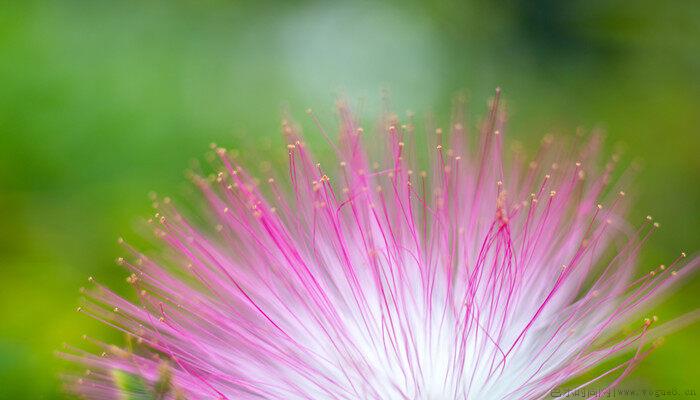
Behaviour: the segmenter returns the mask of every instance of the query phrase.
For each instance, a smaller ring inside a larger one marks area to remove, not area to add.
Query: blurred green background
[[[513,1],[357,2],[288,1],[274,3],[208,0],[196,1],[1,1],[0,14],[0,399],[64,399],[58,376],[64,364],[52,354],[65,341],[77,344],[85,331],[99,337],[115,337],[102,326],[75,311],[79,288],[90,274],[121,288],[125,274],[112,262],[120,253],[115,241],[117,235],[133,236],[138,218],[149,213],[148,190],[180,196],[187,186],[183,173],[191,158],[201,158],[211,142],[280,155],[279,117],[286,106],[302,120],[307,106],[332,119],[334,99],[342,93],[352,100],[366,98],[366,114],[375,115],[382,87],[389,89],[394,110],[432,111],[445,118],[455,91],[465,88],[472,111],[481,114],[496,85],[503,86],[510,113],[509,136],[532,146],[546,132],[572,133],[577,127],[606,129],[609,147],[624,141],[627,161],[638,156],[645,167],[639,175],[633,219],[651,213],[663,226],[644,251],[642,269],[671,259],[682,250],[694,252],[700,243],[700,1]],[[698,324],[674,336],[625,382],[628,388],[695,390],[700,395]],[[698,306],[699,279],[695,278],[668,304],[657,310],[661,319]]]

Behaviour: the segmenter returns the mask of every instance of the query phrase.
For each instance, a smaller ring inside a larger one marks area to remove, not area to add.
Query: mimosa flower
[[[129,255],[117,261],[131,272],[127,280],[135,289],[134,302],[93,281],[79,310],[127,334],[128,344],[120,348],[86,336],[99,350],[95,353],[68,347],[63,356],[87,368],[87,373],[67,377],[69,389],[89,399],[376,399],[539,399],[606,362],[606,369],[571,388],[599,388],[598,395],[618,383],[657,346],[660,335],[696,319],[697,311],[664,324],[644,313],[698,265],[699,259],[680,256],[639,276],[637,260],[640,249],[659,225],[650,217],[639,223],[626,222],[628,173],[614,174],[618,156],[601,163],[600,136],[568,141],[547,136],[533,159],[503,149],[505,118],[497,94],[477,134],[470,134],[460,111],[447,129],[432,128],[421,138],[411,117],[401,123],[395,115],[384,115],[377,130],[363,130],[345,103],[339,105],[338,141],[328,140],[338,163],[326,167],[315,162],[297,126],[285,119],[282,126],[287,143],[289,172],[285,177],[255,179],[223,148],[213,147],[218,171],[210,177],[191,176],[204,195],[200,212],[188,217],[168,198],[154,199],[157,213],[149,223],[164,250],[148,256],[124,243]]]

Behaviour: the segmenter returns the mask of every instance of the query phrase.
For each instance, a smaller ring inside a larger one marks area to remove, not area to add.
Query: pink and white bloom
[[[384,115],[375,133],[363,130],[345,104],[339,104],[338,141],[328,140],[338,164],[326,166],[315,162],[298,128],[287,119],[282,126],[287,141],[289,173],[280,178],[253,179],[224,148],[214,148],[218,173],[206,178],[192,174],[206,204],[195,218],[183,216],[168,198],[157,200],[157,213],[149,223],[165,250],[148,256],[124,244],[130,255],[118,261],[132,273],[127,280],[137,290],[134,302],[93,281],[79,310],[127,334],[129,344],[122,348],[85,337],[100,350],[94,353],[70,347],[62,354],[89,370],[66,378],[71,391],[90,399],[381,399],[538,399],[609,359],[617,362],[592,380],[584,380],[581,387],[609,388],[621,381],[655,346],[659,335],[695,319],[696,312],[665,324],[644,312],[698,265],[699,259],[680,256],[639,276],[636,256],[657,225],[650,217],[639,223],[626,222],[628,173],[614,174],[617,158],[601,163],[600,137],[559,142],[548,135],[533,159],[516,152],[504,161],[503,138],[505,119],[497,95],[477,134],[470,134],[460,111],[448,129],[430,128],[421,138],[411,119],[401,122],[394,115]]]

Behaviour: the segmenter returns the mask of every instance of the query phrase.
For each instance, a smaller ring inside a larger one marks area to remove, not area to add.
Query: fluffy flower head
[[[517,151],[503,162],[504,117],[497,93],[477,133],[470,133],[459,106],[449,128],[415,129],[413,120],[385,114],[375,130],[365,132],[345,103],[338,104],[338,140],[327,138],[337,162],[327,168],[315,162],[297,126],[287,119],[282,125],[288,153],[288,176],[258,180],[247,173],[228,151],[214,146],[217,173],[209,177],[191,176],[206,203],[197,217],[186,216],[167,198],[157,200],[157,214],[148,222],[165,251],[148,256],[124,243],[129,255],[118,262],[131,272],[127,280],[136,290],[133,302],[94,281],[80,310],[128,334],[128,345],[122,349],[85,337],[101,350],[94,353],[70,348],[62,355],[87,367],[88,374],[67,377],[70,389],[90,399],[376,399],[537,399],[615,356],[619,362],[581,386],[610,387],[625,377],[655,346],[655,339],[670,326],[638,314],[699,263],[683,254],[643,275],[636,275],[638,250],[658,226],[650,217],[638,224],[625,222],[627,173],[615,174],[616,157],[601,164],[599,136],[568,142],[545,137],[540,150],[530,160]],[[671,323],[676,327],[695,318],[693,313]]]

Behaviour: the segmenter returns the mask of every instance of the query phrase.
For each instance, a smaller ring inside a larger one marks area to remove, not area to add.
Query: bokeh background
[[[643,270],[700,246],[700,2],[541,0],[416,2],[405,0],[383,3],[356,1],[343,4],[325,1],[249,2],[215,0],[125,1],[4,1],[0,3],[0,399],[65,399],[58,376],[65,364],[52,355],[64,341],[79,344],[81,333],[112,339],[116,335],[76,311],[79,288],[90,274],[123,289],[124,272],[113,263],[120,254],[116,236],[134,237],[139,218],[150,213],[149,190],[177,197],[186,191],[184,172],[190,160],[204,155],[210,142],[261,152],[273,158],[280,155],[279,117],[286,108],[303,120],[307,106],[332,121],[334,100],[340,95],[364,100],[367,116],[376,115],[382,89],[388,89],[395,111],[432,112],[444,121],[455,92],[464,88],[473,114],[479,116],[496,86],[502,86],[510,112],[509,135],[531,148],[545,132],[573,133],[577,127],[606,129],[609,149],[622,142],[628,163],[638,157],[644,167],[639,175],[633,219],[652,214],[663,226],[643,252]],[[700,330],[697,325],[674,335],[626,381],[625,387],[654,390],[693,389],[700,395]],[[680,290],[676,299],[656,309],[661,319],[700,305],[697,277]]]

